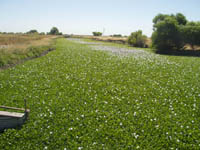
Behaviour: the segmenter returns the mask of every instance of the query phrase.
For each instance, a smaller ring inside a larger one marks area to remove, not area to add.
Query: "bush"
[[[145,45],[147,38],[147,36],[143,35],[142,36],[142,32],[143,31],[139,30],[135,32],[132,32],[130,36],[128,38],[128,44],[132,46],[139,47],[143,47],[141,48],[146,47],[146,45],[146,43]]]
[[[100,32],[93,32],[93,35],[96,36],[102,36],[102,33]]]

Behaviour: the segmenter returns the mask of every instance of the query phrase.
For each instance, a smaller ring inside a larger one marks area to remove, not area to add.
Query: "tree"
[[[57,27],[52,27],[49,33],[51,35],[59,35],[59,31]]]
[[[42,32],[38,34],[42,35],[46,35],[45,34],[44,32]]]
[[[190,26],[200,26],[200,22],[198,20],[197,22],[191,21],[192,22],[187,22],[187,24],[185,25]]]
[[[163,21],[168,17],[174,18],[178,23],[178,25],[186,25],[187,21],[186,17],[181,13],[177,13],[176,15],[172,14],[171,15],[165,14],[158,14],[158,15],[154,17],[153,21],[154,25],[155,25],[161,21]]]
[[[26,33],[28,34],[38,34],[38,31],[34,29],[35,30],[31,30]]]
[[[192,22],[192,25],[188,25],[181,27],[181,30],[184,41],[184,43],[189,44],[190,44],[193,50],[194,50],[194,46],[196,45],[200,45],[200,25],[197,24],[199,23],[195,23],[193,24]]]
[[[154,17],[153,21],[154,25],[155,25],[161,21],[162,21],[167,17],[169,17],[169,15],[163,14],[158,14],[158,15]]]
[[[154,17],[153,22],[154,23],[153,27],[154,31],[152,35],[152,45],[157,49],[161,50],[178,49],[182,49],[184,45],[184,41],[181,35],[182,35],[181,30],[181,26],[185,26],[187,24],[187,20],[185,16],[183,14],[179,13],[175,14],[177,15],[171,14],[172,15],[164,14],[158,14],[158,15]]]
[[[148,37],[142,34],[142,30],[139,30],[135,32],[132,32],[130,36],[128,38],[128,44],[129,44],[136,47],[146,47],[146,43],[145,45],[147,38]]]
[[[100,32],[93,32],[93,36],[102,36],[102,33]]]
[[[115,34],[111,36],[115,37],[122,37],[122,35],[120,34]]]
[[[154,33],[152,35],[152,43],[155,48],[159,50],[166,50],[177,49],[181,49],[184,45],[183,46],[183,41],[181,37],[180,30],[178,24],[179,24],[177,20],[173,17],[167,16],[164,20],[160,21],[154,25]]]
[[[182,14],[181,13],[177,13],[175,17],[175,18],[177,21],[179,25],[186,25],[187,21],[186,17]]]

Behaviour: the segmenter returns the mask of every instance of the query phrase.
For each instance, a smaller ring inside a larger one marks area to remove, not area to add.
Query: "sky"
[[[174,13],[174,14],[179,12],[184,14],[189,21],[200,21],[200,0],[0,0],[0,32],[26,32],[32,29],[36,29],[40,32],[49,32],[53,26],[57,27],[62,33],[68,34],[91,35],[93,31],[97,31],[102,32],[104,31],[104,35],[111,35],[115,34],[130,35],[130,33],[140,29],[148,36],[151,36],[152,32],[152,19],[159,13],[169,14]]]

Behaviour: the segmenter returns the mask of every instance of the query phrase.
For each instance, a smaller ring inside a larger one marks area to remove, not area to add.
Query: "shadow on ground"
[[[200,57],[200,50],[169,50],[167,51],[156,51],[157,54],[165,55],[178,56],[185,56],[196,57]]]

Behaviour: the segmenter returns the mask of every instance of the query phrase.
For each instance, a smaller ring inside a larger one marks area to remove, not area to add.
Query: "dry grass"
[[[186,44],[184,47],[185,50],[193,50],[191,46],[192,45]],[[194,50],[200,50],[200,46],[195,45],[194,48]]]
[[[85,38],[92,39],[100,41],[109,42],[124,43],[126,43],[127,37],[118,37],[104,36],[95,36],[85,35],[87,36],[83,35],[75,35],[72,37],[79,38]]]
[[[50,41],[54,38],[55,38],[55,36],[45,35],[15,35],[7,34],[1,35],[0,33],[0,51],[6,51],[8,53],[16,52],[16,50],[19,51],[24,52],[26,51],[28,47],[35,46],[42,46],[49,45]]]
[[[7,64],[14,63],[19,60],[28,57],[34,57],[34,55],[38,55],[47,49],[48,45],[49,47],[53,39],[57,37],[58,36],[46,35],[23,35],[5,34],[0,34],[0,67],[5,65]]]

